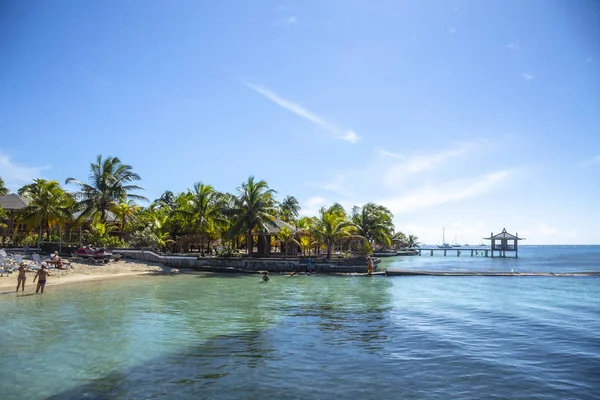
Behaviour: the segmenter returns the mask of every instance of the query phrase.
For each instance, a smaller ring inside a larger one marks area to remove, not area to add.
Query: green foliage
[[[148,201],[145,197],[129,193],[134,190],[143,190],[143,188],[132,183],[141,179],[139,175],[133,172],[131,166],[122,164],[118,157],[108,157],[102,161],[102,155],[98,155],[96,162],[90,164],[89,184],[85,183],[73,178],[67,178],[66,183],[74,183],[80,186],[80,191],[76,195],[79,201],[78,207],[83,211],[79,218],[83,219],[87,217],[98,217],[101,222],[107,222],[107,212],[117,204],[122,202],[126,202],[127,199],[134,199]]]
[[[6,222],[8,219],[8,215],[5,210],[1,207],[0,208],[0,228],[6,228],[7,226]]]
[[[114,238],[110,236],[110,233],[115,231],[118,229],[114,226],[105,224],[101,222],[92,225],[92,232],[88,239],[90,243],[94,246],[99,247],[117,247],[124,242],[118,240],[118,238]],[[118,246],[113,246],[110,244],[115,244]]]
[[[219,257],[240,257],[241,255],[239,251],[230,246],[226,246],[216,252],[216,256]]]
[[[0,196],[3,196],[8,194],[9,192],[8,187],[7,189],[4,185],[4,182],[2,178],[0,178]]]
[[[130,246],[134,248],[149,248],[155,250],[160,250],[162,246],[162,242],[160,238],[152,231],[151,227],[147,227],[142,230],[134,232],[131,237],[129,241]]]
[[[383,247],[388,247],[392,245],[392,233],[394,228],[392,220],[394,215],[386,208],[374,203],[368,203],[361,207],[354,207],[351,216],[353,224],[355,225],[357,234],[365,238],[371,245],[376,244]]]
[[[22,239],[21,244],[24,246],[28,246],[33,247],[37,246],[38,240],[38,235],[34,234],[28,234]]]

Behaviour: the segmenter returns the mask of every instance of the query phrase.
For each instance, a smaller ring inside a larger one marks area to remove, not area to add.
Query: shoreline
[[[122,260],[101,265],[94,265],[71,261],[71,264],[64,269],[48,269],[50,275],[48,280],[47,287],[67,284],[125,277],[131,277],[141,275],[146,275],[163,274],[171,269],[158,263],[144,262],[133,262],[129,260]],[[0,294],[16,293],[17,279],[18,271],[11,274],[0,278]],[[36,272],[28,271],[24,292],[19,291],[19,293],[34,293],[37,286],[37,282],[32,282]]]

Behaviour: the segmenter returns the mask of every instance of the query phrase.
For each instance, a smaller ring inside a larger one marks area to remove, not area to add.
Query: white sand
[[[47,279],[47,286],[65,283],[72,283],[96,279],[101,279],[144,274],[161,273],[170,269],[158,263],[142,262],[134,260],[122,260],[118,261],[111,261],[105,264],[93,264],[71,261],[71,265],[62,270],[56,269],[48,269],[50,275]],[[13,291],[16,287],[18,271],[0,278],[0,291],[4,292],[12,287]],[[25,286],[25,292],[34,291],[38,281],[32,283],[36,272],[28,271]]]

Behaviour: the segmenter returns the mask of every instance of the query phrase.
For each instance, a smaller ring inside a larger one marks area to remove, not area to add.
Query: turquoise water
[[[467,399],[599,399],[600,381],[600,278],[510,277],[391,277],[273,276],[270,283],[261,283],[256,275],[181,275],[127,278],[48,287],[45,295],[0,295],[0,398],[5,399],[138,399],[161,398],[193,399],[266,398]],[[515,265],[521,270],[570,270],[599,270],[600,247],[569,249],[552,247],[537,249],[539,258],[522,256]],[[385,266],[434,266],[444,269],[479,268],[506,268],[506,259],[482,266],[469,258],[413,258],[385,260]]]

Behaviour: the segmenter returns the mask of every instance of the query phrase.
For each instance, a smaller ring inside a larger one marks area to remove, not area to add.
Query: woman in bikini
[[[24,286],[26,279],[26,275],[27,269],[24,263],[21,263],[18,269],[19,273],[17,279],[17,286],[16,290],[18,293],[19,287],[20,285],[21,287],[21,291],[24,291]]]

